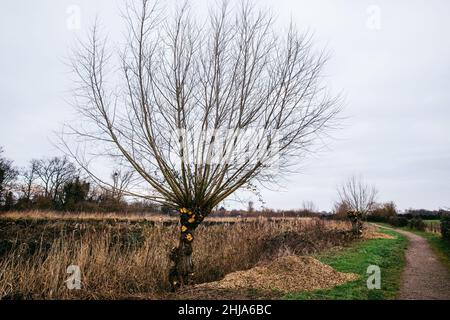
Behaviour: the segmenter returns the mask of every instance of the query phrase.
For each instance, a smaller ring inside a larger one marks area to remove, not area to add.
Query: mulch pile
[[[356,274],[338,272],[331,267],[322,263],[316,259],[306,256],[283,256],[266,265],[257,267],[244,271],[240,271],[228,274],[225,278],[219,281],[196,285],[197,288],[212,289],[245,289],[268,290],[276,290],[284,293],[306,291],[311,291],[321,289],[328,289],[346,282],[358,279]]]

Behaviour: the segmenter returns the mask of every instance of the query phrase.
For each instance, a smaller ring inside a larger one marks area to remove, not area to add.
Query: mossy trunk
[[[352,220],[352,233],[356,236],[360,237],[362,235],[363,231],[363,225],[361,220],[359,219],[354,219],[356,220]]]
[[[169,279],[172,291],[175,291],[181,287],[193,284],[194,271],[193,256],[192,258],[194,235],[195,230],[205,217],[200,210],[193,210],[182,208],[180,211],[180,234],[179,243],[177,247],[172,248],[170,258],[172,260],[173,264],[169,272]]]
[[[356,212],[348,212],[348,216],[351,222],[352,226],[352,232],[354,236],[361,237],[363,232],[363,225],[362,216],[360,213]]]

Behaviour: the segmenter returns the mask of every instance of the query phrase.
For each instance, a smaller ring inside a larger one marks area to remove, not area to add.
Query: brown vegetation
[[[0,225],[0,298],[29,299],[88,299],[151,298],[176,297],[168,293],[167,270],[170,262],[167,253],[170,247],[175,246],[177,225],[169,220],[158,222],[142,219],[76,219],[41,219],[1,217]],[[342,246],[352,240],[352,236],[346,231],[351,227],[345,222],[325,221],[315,218],[305,219],[273,220],[262,220],[208,223],[209,219],[198,230],[194,256],[195,268],[195,282],[200,283],[220,280],[228,273],[249,269],[264,261],[269,261],[278,256],[297,254],[303,255],[317,252],[331,247]],[[79,265],[81,270],[81,290],[69,290],[64,281],[70,276],[66,272],[68,265]]]
[[[364,228],[362,237],[365,239],[395,239],[396,237],[385,233],[377,232],[378,229],[379,228],[372,225],[369,225]]]

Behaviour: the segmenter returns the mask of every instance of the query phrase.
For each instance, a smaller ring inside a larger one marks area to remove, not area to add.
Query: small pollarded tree
[[[376,205],[377,189],[372,185],[365,183],[361,177],[352,176],[338,188],[338,193],[341,203],[346,208],[348,208],[347,216],[351,220],[353,233],[359,237],[362,233],[362,226],[363,228],[362,220]]]
[[[108,184],[88,164],[86,152],[124,163],[143,179],[140,187],[130,188],[123,194],[142,197],[176,209],[180,214],[180,234],[178,247],[173,248],[170,256],[174,263],[169,278],[174,289],[191,282],[193,273],[192,250],[194,232],[211,210],[240,189],[247,188],[252,190],[260,183],[272,182],[291,165],[295,165],[321,133],[333,126],[340,108],[337,98],[330,96],[321,82],[321,72],[326,59],[323,53],[313,51],[309,34],[299,34],[292,24],[283,34],[276,34],[273,17],[266,11],[259,10],[245,1],[232,9],[226,2],[216,8],[212,8],[203,23],[192,17],[189,6],[185,4],[169,14],[153,2],[143,0],[138,7],[134,1],[126,7],[124,15],[128,27],[124,43],[113,49],[100,36],[98,27],[94,26],[88,40],[82,44],[73,57],[73,68],[77,77],[76,106],[83,120],[79,125],[70,125],[63,135],[65,145],[81,166],[99,183]],[[74,151],[68,140],[72,133],[82,144]]]

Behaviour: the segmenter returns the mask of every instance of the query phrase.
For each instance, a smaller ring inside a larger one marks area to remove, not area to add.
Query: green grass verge
[[[284,299],[302,300],[307,299],[367,300],[395,299],[398,293],[400,285],[402,271],[405,264],[404,252],[407,245],[407,239],[403,236],[391,230],[381,229],[381,232],[395,236],[397,239],[374,239],[363,241],[341,251],[332,251],[316,256],[317,259],[326,264],[341,272],[354,273],[360,276],[359,280],[346,283],[328,290],[320,290],[311,292],[293,293],[286,295]],[[366,283],[368,276],[367,271],[368,265],[378,265],[381,270],[381,289],[375,289],[369,290]]]

